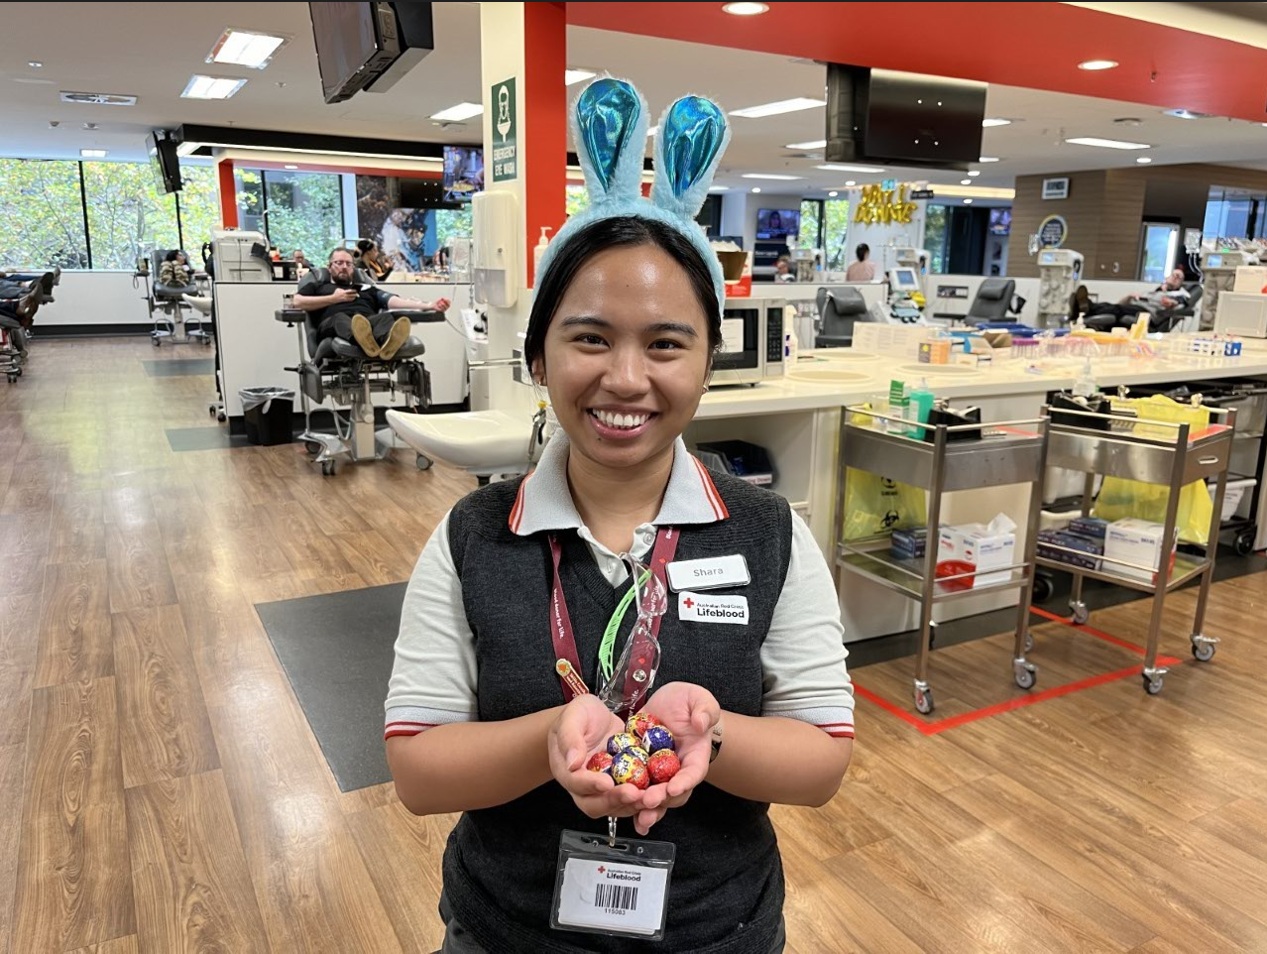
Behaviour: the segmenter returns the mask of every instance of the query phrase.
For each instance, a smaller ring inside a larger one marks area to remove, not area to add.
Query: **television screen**
[[[990,210],[989,223],[989,230],[991,234],[998,235],[1009,235],[1011,222],[1012,212],[1011,208],[993,208]]]
[[[825,155],[827,162],[854,162],[895,163],[932,168],[964,169],[980,157],[986,89],[985,83],[888,70],[862,68],[838,64],[828,64],[827,146]]]
[[[164,132],[156,131],[147,136],[146,143],[152,171],[155,177],[157,191],[165,193],[179,192],[183,185],[180,173],[177,143]]]
[[[796,237],[799,232],[800,211],[793,209],[759,209],[757,219],[756,239],[761,240],[778,239],[788,237]]]
[[[475,192],[484,191],[484,165],[482,148],[469,146],[446,146],[444,148],[444,182],[445,198],[449,201],[469,201]]]

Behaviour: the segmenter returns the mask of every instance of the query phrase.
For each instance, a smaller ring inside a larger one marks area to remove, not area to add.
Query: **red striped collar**
[[[565,433],[559,430],[550,440],[533,474],[522,482],[508,520],[509,528],[518,535],[527,536],[537,532],[580,528],[583,523],[573,503],[567,482],[566,471],[570,443]],[[679,437],[675,443],[673,465],[660,511],[653,523],[654,527],[712,523],[729,518],[728,509],[708,471],[701,462],[687,451],[684,441]]]

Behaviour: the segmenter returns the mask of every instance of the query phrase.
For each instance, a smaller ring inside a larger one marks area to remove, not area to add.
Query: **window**
[[[84,223],[79,164],[72,161],[45,161],[0,158],[0,196],[4,197],[6,208],[0,219],[0,268],[46,268],[55,265],[70,269],[89,268],[88,247]]]
[[[263,175],[268,215],[266,232],[271,243],[286,255],[298,247],[308,254],[323,255],[344,237],[341,190],[341,178],[338,174],[266,170]]]
[[[566,195],[565,208],[566,216],[570,217],[584,210],[589,204],[587,190],[584,185],[570,185],[566,186]]]
[[[86,162],[82,165],[91,249],[91,268],[106,270],[133,270],[139,257],[147,256],[154,249],[173,250],[180,245],[175,196],[158,192],[153,172],[147,164],[116,162]]]
[[[189,254],[194,264],[201,265],[200,251],[204,243],[211,241],[213,231],[222,227],[216,169],[213,165],[181,164],[183,188],[178,195],[178,201],[182,246]]]
[[[469,238],[473,237],[473,228],[471,207],[469,203],[458,210],[436,210],[435,223],[437,242],[437,247],[446,247],[454,236],[460,236]]]
[[[846,245],[849,222],[849,201],[844,199],[828,199],[823,202],[822,228],[824,253],[826,260],[824,268],[829,271],[844,271],[853,259]]]
[[[803,199],[801,203],[800,212],[801,219],[799,233],[797,241],[797,247],[803,249],[822,249],[822,232],[823,200]]]
[[[240,229],[247,231],[255,231],[267,234],[263,214],[265,207],[263,179],[262,170],[237,167],[235,171],[235,184],[236,202]]]
[[[930,204],[926,207],[924,244],[930,255],[929,273],[946,274],[949,248],[948,235],[948,211],[945,205]]]

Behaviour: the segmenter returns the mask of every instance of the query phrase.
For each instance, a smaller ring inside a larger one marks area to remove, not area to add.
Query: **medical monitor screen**
[[[757,218],[756,239],[761,240],[766,240],[795,237],[799,234],[800,212],[794,209],[759,209]]]
[[[914,269],[906,267],[900,267],[892,269],[891,276],[891,287],[893,291],[913,293],[920,290],[917,275]]]
[[[484,160],[482,147],[469,146],[446,146],[444,148],[444,188],[446,201],[469,202],[474,193],[484,190]]]
[[[1010,208],[992,208],[990,211],[989,222],[989,232],[994,235],[1004,236],[1010,234],[1012,211]]]

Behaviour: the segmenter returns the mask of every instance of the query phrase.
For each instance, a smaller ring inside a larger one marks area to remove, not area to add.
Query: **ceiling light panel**
[[[796,150],[812,150],[825,148],[826,144],[826,140],[820,140],[816,141],[810,141],[798,143],[786,144],[785,148]]]
[[[194,74],[181,94],[182,98],[213,100],[221,100],[231,98],[246,84],[247,80],[243,79],[216,77],[200,74]]]
[[[789,181],[795,181],[804,178],[800,176],[781,174],[772,174],[750,173],[748,174],[743,174],[741,178],[764,180]]]
[[[227,28],[214,46],[206,59],[207,63],[234,65],[257,69],[264,69],[274,56],[288,41],[286,37],[233,28]]]
[[[430,116],[429,119],[440,121],[459,122],[471,119],[483,113],[483,105],[479,103],[464,102],[448,108]]]
[[[598,74],[593,71],[577,68],[565,69],[565,85],[570,86],[574,84],[591,78]]]
[[[1136,150],[1152,148],[1149,144],[1131,142],[1095,137],[1078,137],[1063,140],[1068,144],[1124,150]]]
[[[730,111],[730,115],[745,118],[759,118],[826,106],[825,100],[802,98],[795,98],[786,100],[773,102]]]

